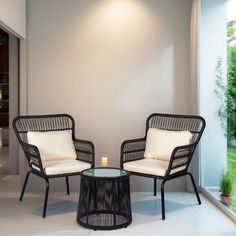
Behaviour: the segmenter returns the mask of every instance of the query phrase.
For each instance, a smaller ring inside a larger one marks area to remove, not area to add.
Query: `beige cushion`
[[[58,161],[49,161],[43,162],[43,164],[44,170],[47,175],[55,175],[60,174],[71,173],[80,172],[86,169],[91,168],[91,165],[92,164],[81,161],[75,160],[62,160]]]
[[[75,160],[77,156],[75,150],[72,138],[72,133],[68,130],[64,131],[58,131],[36,132],[30,132],[30,130],[27,134],[28,143],[37,146],[39,150],[42,161],[63,160],[69,159],[71,160]]]
[[[184,145],[188,145],[190,142],[192,137],[192,133],[188,131],[172,131],[164,130],[153,128],[149,128],[148,133],[147,131],[146,146],[144,156],[145,158],[169,161],[172,153],[175,147]]]
[[[168,169],[169,162],[165,161],[149,159],[140,159],[142,160],[133,161],[124,163],[123,168],[128,171],[140,173],[153,175],[158,176],[163,176],[166,174],[166,170]],[[182,170],[186,168],[186,166],[182,166],[178,168],[172,170],[170,174],[172,174]]]

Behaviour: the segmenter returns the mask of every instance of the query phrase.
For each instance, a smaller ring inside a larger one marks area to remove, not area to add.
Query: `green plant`
[[[227,44],[228,42],[227,51],[228,56],[227,61],[227,80],[225,77],[223,66],[223,59],[220,57],[218,58],[216,66],[216,87],[215,92],[220,101],[220,105],[218,111],[218,116],[220,120],[221,127],[223,128],[228,140],[228,146],[236,146],[236,47],[235,43],[236,37],[236,19],[227,23]]]
[[[228,138],[228,144],[231,145],[233,140],[236,141],[236,47],[228,47],[228,63],[227,67],[228,71],[228,78],[226,83],[226,81],[222,67],[223,67],[223,59],[220,57],[218,58],[216,68],[216,87],[215,92],[220,101],[220,105],[217,113],[220,120],[221,127],[224,129],[225,134]]]
[[[227,134],[227,122],[228,108],[230,108],[230,106],[228,106],[229,102],[228,101],[227,92],[228,88],[224,77],[224,73],[222,68],[223,66],[223,60],[220,56],[217,61],[216,68],[216,88],[214,92],[219,99],[220,101],[220,106],[219,106],[217,114],[220,120],[220,124],[223,129],[224,129],[225,135]]]
[[[230,171],[225,171],[227,172],[222,173],[220,180],[220,189],[222,193],[222,195],[226,197],[230,197],[232,193],[233,187],[233,179],[232,175]]]
[[[235,41],[236,27],[236,19],[234,20],[232,20],[227,23],[227,42],[229,43],[233,41],[234,39]]]

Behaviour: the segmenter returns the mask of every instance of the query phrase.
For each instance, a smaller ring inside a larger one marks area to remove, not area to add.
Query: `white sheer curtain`
[[[201,4],[201,0],[192,0],[191,20],[190,43],[190,81],[191,85],[190,89],[191,103],[192,110],[191,113],[194,114],[198,114],[198,95],[199,71],[199,64],[200,32],[200,16]],[[199,153],[198,149],[197,149],[194,157],[191,164],[191,172],[193,173],[197,186],[200,182],[199,163],[200,162]],[[189,191],[193,191],[192,185],[189,179],[187,179],[187,188]]]
[[[191,88],[192,108],[192,113],[194,114],[198,114],[198,89],[199,61],[199,53],[200,33],[200,16],[201,0],[193,0],[192,2],[191,23],[191,30],[190,41],[191,39],[190,46],[190,68]]]

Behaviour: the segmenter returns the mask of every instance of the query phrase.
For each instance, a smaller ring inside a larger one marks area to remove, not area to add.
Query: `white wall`
[[[96,165],[99,165],[101,155],[108,155],[110,166],[119,166],[120,145],[123,140],[143,136],[145,121],[148,115],[154,112],[185,113],[191,113],[189,58],[191,1],[187,0],[152,0],[148,1],[116,0],[69,0],[28,0],[28,114],[69,113],[76,119],[76,132],[78,137],[92,140],[96,147]],[[134,190],[152,191],[152,181],[139,177],[134,180],[137,184],[131,184]],[[166,184],[174,189],[185,189],[185,178]]]
[[[206,129],[202,139],[200,152],[201,156],[202,180],[202,186],[217,186],[219,183],[219,177],[226,164],[227,158],[227,152],[226,139],[224,136],[224,132],[220,126],[219,118],[217,116],[217,110],[219,106],[219,99],[217,99],[214,91],[216,88],[216,68],[218,57],[223,57],[225,77],[226,78],[227,47],[226,42],[227,42],[226,33],[226,24],[227,20],[226,15],[226,0],[202,0],[201,13],[201,27],[200,50],[200,82],[199,92],[200,98],[199,109],[200,113],[206,120]]]
[[[0,25],[10,32],[14,34],[19,37],[24,38],[26,37],[26,0],[1,0],[0,3]]]

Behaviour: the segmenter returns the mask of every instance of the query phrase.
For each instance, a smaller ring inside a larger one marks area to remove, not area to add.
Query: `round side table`
[[[130,174],[124,170],[116,168],[95,168],[91,169],[88,169],[81,172],[81,177],[80,192],[78,208],[77,215],[77,222],[84,227],[89,228],[96,230],[108,230],[117,229],[121,228],[126,227],[130,224],[132,220],[132,216],[130,200],[130,187],[129,180]]]

